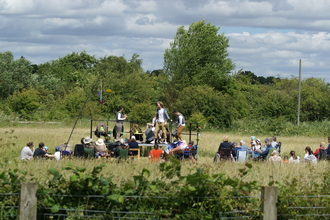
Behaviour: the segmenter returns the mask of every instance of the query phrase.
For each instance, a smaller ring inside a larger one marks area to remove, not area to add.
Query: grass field
[[[50,153],[54,153],[54,147],[67,141],[71,132],[72,127],[59,124],[12,124],[0,127],[1,141],[0,149],[3,160],[7,167],[16,167],[21,170],[27,171],[30,178],[42,182],[51,177],[46,170],[50,168],[56,168],[60,170],[69,165],[81,167],[91,168],[102,163],[106,164],[102,172],[105,175],[114,175],[113,180],[118,183],[124,181],[131,180],[133,175],[140,174],[144,167],[152,172],[150,178],[157,178],[161,175],[157,164],[149,164],[147,157],[139,160],[117,163],[115,161],[97,160],[65,159],[60,161],[48,160],[31,161],[25,162],[19,161],[20,150],[30,141],[34,142],[36,148],[39,142],[44,142],[49,148]],[[323,162],[313,165],[303,163],[297,164],[274,164],[267,162],[253,162],[253,166],[252,170],[245,178],[252,180],[256,180],[260,185],[267,185],[269,181],[276,180],[280,182],[294,178],[298,178],[303,184],[310,183],[310,179],[314,177],[314,181],[318,181],[317,177],[319,173],[327,172],[328,162]],[[218,163],[213,163],[213,157],[224,135],[229,135],[229,141],[234,141],[238,142],[242,139],[249,143],[250,137],[239,134],[231,133],[227,134],[211,132],[201,132],[199,153],[198,164],[192,164],[188,161],[182,163],[182,173],[183,175],[193,172],[194,168],[199,167],[210,173],[225,173],[229,176],[234,177],[238,175],[238,169],[242,168],[244,164],[230,162]],[[296,154],[303,158],[305,153],[304,148],[309,145],[313,150],[316,149],[321,141],[327,142],[327,137],[304,137],[302,136],[290,137],[279,136],[277,140],[282,142],[282,155],[288,155],[291,150],[295,150]],[[74,146],[75,144],[79,143],[81,138],[89,136],[89,123],[82,124],[78,124],[71,137],[70,144]],[[256,136],[263,141],[267,137],[254,134],[250,134]],[[66,177],[72,174],[68,171],[63,171]],[[94,141],[96,140],[94,135]]]

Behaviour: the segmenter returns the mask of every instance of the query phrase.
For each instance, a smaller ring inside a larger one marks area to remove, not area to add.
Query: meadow
[[[151,176],[148,178],[155,179],[160,178],[159,166],[156,164],[150,164],[147,157],[143,157],[139,160],[132,160],[125,162],[118,163],[115,159],[108,161],[106,159],[96,160],[86,160],[73,158],[69,159],[63,159],[59,161],[49,160],[43,160],[23,162],[19,160],[20,150],[30,141],[34,142],[36,148],[39,142],[44,142],[49,148],[49,152],[54,153],[54,147],[67,141],[73,127],[64,123],[52,124],[45,123],[29,124],[10,123],[10,125],[2,125],[0,129],[1,139],[0,151],[2,156],[2,160],[9,166],[18,168],[19,170],[26,171],[30,178],[42,182],[46,182],[49,177],[47,170],[51,168],[56,168],[60,170],[69,165],[75,167],[83,167],[89,170],[102,163],[106,164],[102,171],[103,175],[113,175],[113,182],[119,183],[131,180],[133,175],[140,174],[142,169],[147,169],[151,171]],[[250,136],[244,135],[237,133],[228,133],[206,132],[201,131],[199,145],[199,155],[197,164],[193,164],[188,161],[183,162],[181,171],[183,175],[190,173],[197,168],[201,168],[210,174],[223,173],[231,177],[239,175],[238,169],[244,168],[244,164],[229,162],[214,163],[213,158],[216,151],[224,136],[229,135],[229,141],[239,142],[242,139],[249,143]],[[328,166],[327,162],[320,163],[313,166],[304,163],[296,164],[281,164],[277,165],[267,162],[252,162],[252,168],[250,173],[244,177],[247,180],[255,180],[258,185],[267,185],[271,181],[277,181],[280,183],[296,178],[302,183],[310,182],[311,177],[315,177],[313,181],[317,180],[318,174],[325,172]],[[290,150],[295,150],[297,155],[303,158],[305,153],[304,148],[309,145],[313,150],[316,149],[321,141],[327,142],[327,137],[283,136],[278,136],[277,140],[282,142],[282,155],[289,155]],[[80,142],[81,138],[89,136],[90,128],[89,122],[83,122],[79,121],[75,129],[69,142],[73,146]],[[258,136],[258,134],[251,134],[262,140],[273,135],[265,136]],[[63,174],[69,176],[69,172]],[[93,136],[94,141],[97,139]]]

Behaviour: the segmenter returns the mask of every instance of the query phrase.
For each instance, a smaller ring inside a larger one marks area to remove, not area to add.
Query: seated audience
[[[95,156],[97,159],[101,159],[101,157],[103,157],[107,155],[106,153],[107,149],[103,139],[99,138],[95,143],[94,145],[95,151]]]
[[[154,124],[148,123],[147,126],[147,130],[145,131],[146,139],[146,143],[155,143],[153,142],[154,140],[154,129],[155,129],[153,125]]]
[[[271,141],[269,140],[271,139],[267,138],[264,140],[265,143],[261,149],[261,152],[265,151],[267,148],[267,142]]]
[[[261,143],[260,139],[256,139],[255,143],[256,141],[255,148],[255,152],[259,153],[262,152],[261,147]]]
[[[291,156],[289,160],[289,163],[299,163],[300,161],[300,157],[298,156],[296,156],[295,151],[290,151],[290,156]]]
[[[220,153],[220,150],[224,148],[229,149],[231,148],[231,144],[228,139],[228,136],[224,136],[222,144],[221,142],[218,149],[218,153]]]
[[[40,158],[44,157],[45,159],[45,157],[49,158],[53,158],[56,156],[48,154],[44,151],[43,147],[44,149],[44,143],[42,142],[39,143],[39,148],[37,148],[34,152],[33,157],[36,158]]]
[[[20,160],[30,160],[33,156],[34,150],[34,146],[33,142],[28,142],[24,148],[23,146],[23,148],[20,155]]]
[[[284,164],[289,163],[289,159],[288,156],[284,156],[283,159],[283,163],[286,163]]]
[[[57,146],[55,148],[55,153],[54,154],[55,158],[57,161],[60,160],[61,156],[60,148],[61,147]]]
[[[75,157],[79,157],[79,158],[84,156],[84,146],[85,148],[84,139],[86,138],[81,138],[81,142],[80,144],[76,144],[74,150],[74,155]]]
[[[150,163],[157,162],[159,162],[162,154],[163,154],[163,151],[160,149],[159,148],[158,144],[155,144],[154,147],[154,149],[149,152],[149,159]]]
[[[330,137],[328,137],[328,144],[329,142],[327,149],[327,155],[330,156]]]
[[[186,142],[184,139],[181,143],[180,141],[168,144],[165,148],[164,151],[166,154],[173,155],[175,153],[177,153],[181,151],[181,152],[184,151],[184,150],[187,146]]]
[[[267,157],[270,149],[273,148],[269,139],[268,139],[266,143],[266,148],[267,146],[266,150],[262,151],[259,155],[264,159]]]
[[[313,152],[308,146],[308,149],[306,146],[305,151],[307,151],[307,152],[304,159],[305,162],[313,163],[317,163],[317,158],[316,158],[314,154],[313,156]]]
[[[322,150],[320,149],[325,150],[325,142],[321,142],[320,145],[320,147],[316,149],[314,153],[313,153],[316,158],[319,159],[318,156],[319,158],[319,151]]]
[[[278,143],[276,141],[276,137],[274,136],[273,135],[270,139],[272,147],[275,148],[276,148],[276,147]],[[278,150],[278,149],[277,148],[277,150]]]
[[[129,145],[129,150],[132,149],[139,149],[138,141],[137,143],[136,141],[136,137],[134,135],[131,137],[131,141],[127,144]],[[133,156],[137,156],[138,154],[138,152],[136,151],[132,151],[131,154]]]
[[[281,156],[280,158],[279,154],[277,150],[274,150],[269,158],[269,161],[274,162],[281,162]]]

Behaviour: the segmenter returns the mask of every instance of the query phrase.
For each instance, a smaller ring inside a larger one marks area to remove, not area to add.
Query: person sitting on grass
[[[283,163],[285,164],[289,163],[289,159],[287,155],[286,154],[283,158]]]
[[[30,160],[33,156],[34,150],[34,146],[33,142],[28,142],[24,148],[22,150],[20,156],[20,160]]]
[[[44,143],[42,142],[39,143],[39,148],[37,148],[34,152],[33,157],[36,158],[54,158],[55,156],[56,155],[51,155],[46,153],[43,148],[44,148]]]
[[[296,156],[295,151],[291,150],[293,151],[290,151],[290,156],[291,156],[289,160],[289,163],[299,163],[300,161],[300,157],[298,156]]]
[[[313,152],[310,147],[307,146],[305,149],[305,152],[307,152],[304,158],[304,161],[308,163],[315,163],[316,165],[317,161],[317,157],[316,159],[315,155],[313,155]]]
[[[155,144],[154,147],[154,149],[150,151],[148,156],[150,163],[157,162],[159,162],[161,158],[162,153],[163,155],[163,150],[159,149],[159,145],[157,144]]]
[[[278,151],[276,150],[274,150],[269,158],[269,161],[272,162],[281,162],[282,159],[281,158],[279,155]]]
[[[60,146],[56,146],[55,149],[55,153],[54,154],[55,158],[57,161],[60,160],[61,157]]]

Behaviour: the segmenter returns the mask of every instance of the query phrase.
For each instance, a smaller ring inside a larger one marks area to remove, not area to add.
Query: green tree
[[[170,48],[165,50],[164,61],[164,72],[170,76],[172,80],[172,83],[176,85],[178,90],[189,85],[207,85],[221,91],[225,90],[229,79],[229,73],[236,67],[228,56],[229,39],[223,34],[218,34],[219,28],[202,20],[191,24],[186,31],[183,26],[178,29],[174,41],[170,44]]]
[[[176,102],[174,107],[182,113],[189,120],[190,117],[195,118],[197,114],[202,113],[206,119],[209,125],[213,127],[223,128],[231,126],[232,120],[232,113],[229,109],[230,103],[222,93],[213,89],[213,88],[206,85],[200,85],[196,86],[190,86],[185,88],[179,93],[180,99]]]
[[[32,78],[32,67],[30,62],[24,58],[20,58],[14,61],[14,55],[10,52],[5,52],[0,54],[0,98],[4,99],[11,95],[16,91],[18,91],[24,88],[27,88],[31,86]]]
[[[40,102],[40,96],[39,92],[34,89],[24,89],[20,92],[21,91],[16,91],[13,95],[8,98],[12,111],[19,114],[22,119],[35,119],[34,114],[42,105]]]

